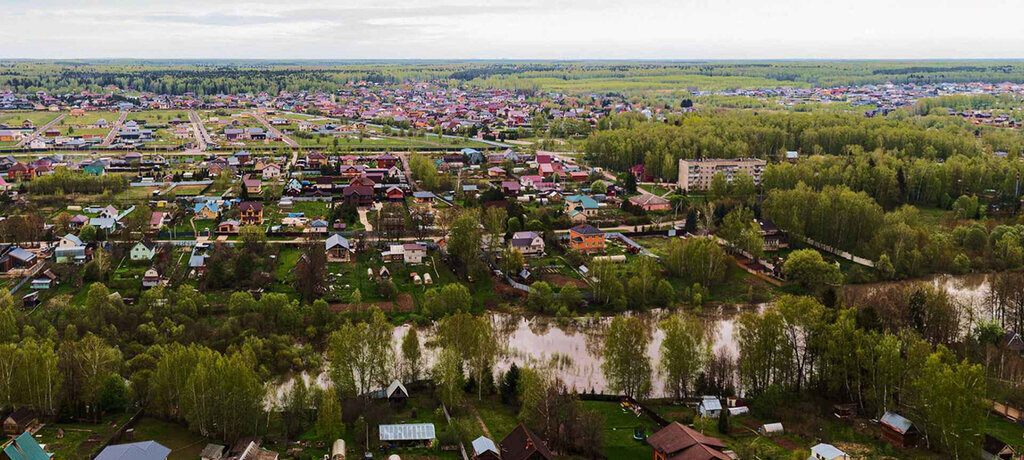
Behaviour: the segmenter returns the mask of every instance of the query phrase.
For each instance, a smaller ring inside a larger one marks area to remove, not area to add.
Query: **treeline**
[[[126,175],[121,174],[93,175],[82,172],[71,171],[65,168],[57,168],[52,174],[40,176],[29,182],[28,189],[30,193],[42,195],[67,194],[118,194],[129,187],[129,181]]]
[[[920,120],[903,120],[898,117],[868,118],[854,114],[727,111],[723,112],[689,114],[671,117],[664,123],[639,123],[628,127],[594,131],[585,142],[585,148],[596,164],[619,171],[625,171],[637,164],[644,164],[648,175],[667,181],[676,181],[678,159],[754,157],[780,160],[786,150],[800,151],[804,157],[817,154],[834,155],[852,155],[862,151],[883,150],[899,157],[943,160],[958,155],[975,157],[995,151],[1021,152],[1024,148],[1024,139],[1019,134],[976,128],[958,120],[930,117]]]

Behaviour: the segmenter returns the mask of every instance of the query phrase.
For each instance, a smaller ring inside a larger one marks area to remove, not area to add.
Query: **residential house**
[[[372,187],[361,185],[349,185],[343,189],[343,197],[345,202],[359,206],[371,206],[373,203],[373,191]]]
[[[151,267],[145,271],[142,280],[142,286],[145,288],[151,288],[157,286],[161,284],[163,280],[158,270],[155,267]]]
[[[500,450],[500,458],[503,460],[549,460],[553,457],[545,441],[523,425],[519,424],[507,435],[499,442]]]
[[[329,225],[327,221],[322,219],[316,219],[311,221],[308,227],[305,231],[308,233],[321,234],[326,234],[329,229]]]
[[[544,254],[545,248],[545,244],[544,240],[538,232],[532,231],[522,231],[520,232],[515,232],[509,242],[510,246],[520,251],[525,256],[539,256]]]
[[[431,204],[436,197],[434,193],[429,191],[413,191],[413,198],[414,202],[421,204]]]
[[[327,164],[327,157],[323,154],[319,152],[314,152],[306,155],[306,169],[318,169]]]
[[[252,179],[250,176],[246,175],[242,180],[244,186],[246,191],[250,195],[259,195],[262,191],[262,187],[260,179]]]
[[[389,153],[385,153],[373,158],[378,168],[390,168],[396,165],[399,157]]]
[[[502,181],[501,186],[503,193],[509,196],[517,196],[521,190],[521,186],[520,182],[516,181]]]
[[[386,262],[396,262],[400,261],[406,264],[417,264],[422,263],[423,258],[427,255],[426,247],[422,245],[414,243],[408,243],[404,244],[390,245],[389,249],[381,253],[382,259]]]
[[[20,162],[16,162],[7,171],[7,180],[26,181],[36,178],[36,170],[33,166]]]
[[[170,222],[170,213],[166,211],[154,211],[151,215],[151,219],[149,225],[149,229],[152,231],[158,231]]]
[[[142,442],[106,446],[93,460],[166,460],[171,451],[170,449],[154,441],[146,441]]]
[[[67,234],[59,240],[54,252],[55,259],[57,263],[84,263],[86,259],[86,246],[75,234]]]
[[[26,407],[21,407],[8,414],[3,423],[4,435],[17,436],[23,433],[38,421],[37,413],[33,409]]]
[[[630,203],[646,211],[652,212],[661,211],[667,211],[671,209],[670,202],[666,199],[653,194],[641,194],[629,198]]]
[[[405,386],[398,380],[393,380],[387,388],[382,388],[372,392],[369,396],[375,399],[385,399],[392,403],[403,403],[409,398],[409,393]]]
[[[760,231],[763,242],[763,251],[770,251],[787,248],[788,246],[788,240],[785,232],[780,229],[771,221],[767,219],[755,219],[760,228]]]
[[[243,202],[239,205],[240,219],[243,225],[259,225],[263,223],[263,204],[258,202]]]
[[[200,460],[222,460],[227,453],[226,451],[227,447],[223,445],[215,444],[211,443],[206,445],[200,454]]]
[[[263,180],[273,180],[279,178],[281,175],[281,167],[275,163],[271,163],[264,166],[261,172]]]
[[[133,246],[130,251],[130,260],[135,261],[147,261],[152,260],[155,255],[157,250],[157,245],[144,238]]]
[[[569,245],[571,249],[584,253],[601,252],[605,251],[605,233],[587,223],[570,228],[569,233]]]
[[[678,422],[672,422],[649,437],[646,442],[653,447],[653,460],[732,460],[725,448],[725,444],[719,439],[707,436]]]
[[[565,212],[573,222],[586,222],[587,218],[594,216],[599,212],[599,203],[591,197],[584,195],[572,195],[565,197]]]
[[[387,189],[385,193],[386,198],[391,201],[400,201],[404,200],[405,195],[404,191],[400,188],[396,186],[392,186]]]
[[[219,206],[216,202],[210,201],[204,201],[195,204],[194,211],[195,214],[198,219],[207,220],[216,219],[219,215]]]
[[[350,262],[353,251],[350,241],[339,234],[332,234],[326,241],[325,246],[328,262]]]

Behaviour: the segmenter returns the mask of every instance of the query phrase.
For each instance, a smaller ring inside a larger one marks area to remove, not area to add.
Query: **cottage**
[[[509,196],[516,196],[520,193],[521,189],[521,184],[517,181],[502,181],[501,184],[502,191]]]
[[[599,203],[591,197],[583,195],[572,195],[564,198],[565,202],[565,211],[573,222],[585,222],[587,218],[596,215],[599,209]]]
[[[237,220],[226,220],[217,225],[217,233],[222,234],[237,234],[241,226],[241,222]]]
[[[158,231],[170,222],[170,213],[165,211],[152,211],[149,227],[150,231]]]
[[[514,233],[509,243],[511,247],[516,249],[525,256],[539,256],[544,254],[545,248],[545,242],[539,233],[534,231],[523,231]]]
[[[886,412],[880,420],[880,423],[883,439],[899,447],[912,447],[916,445],[920,434],[920,432],[912,422],[898,414],[891,412]]]
[[[393,187],[388,188],[385,194],[386,198],[391,201],[400,201],[404,200],[405,194],[402,189],[396,186],[391,186]]]
[[[247,175],[243,178],[242,182],[246,192],[250,195],[259,195],[262,191],[262,187],[260,179],[254,179]]]
[[[37,415],[35,411],[26,407],[22,407],[11,412],[3,421],[4,434],[11,436],[16,436],[24,432],[38,421]]]
[[[349,240],[339,234],[332,234],[326,241],[325,246],[328,262],[349,262],[353,251]]]
[[[33,266],[37,263],[37,258],[36,254],[12,244],[0,244],[0,273],[5,273],[14,269],[25,269]]]
[[[156,253],[157,246],[147,239],[143,239],[133,246],[130,251],[130,260],[135,261],[147,261],[152,260]]]
[[[204,201],[195,204],[194,211],[195,214],[198,219],[207,220],[216,219],[219,215],[219,206],[216,202],[210,201]]]
[[[271,163],[264,166],[261,172],[263,180],[273,180],[279,178],[281,175],[281,168],[278,164]]]
[[[56,263],[84,263],[86,259],[86,248],[83,242],[75,235],[71,234],[67,234],[58,241],[57,246],[54,251],[54,255]]]
[[[549,460],[553,457],[544,440],[520,423],[499,443],[500,449],[500,457],[504,460]]]
[[[346,202],[358,206],[371,206],[373,203],[373,190],[371,187],[363,185],[349,185],[343,189],[343,197]]]
[[[150,288],[155,287],[161,284],[163,280],[158,270],[154,267],[151,267],[145,271],[142,281],[142,286],[145,288]]]
[[[725,444],[719,439],[707,436],[678,422],[672,422],[649,437],[646,442],[653,447],[653,460],[730,460],[731,458],[725,450]]]
[[[669,201],[656,195],[650,194],[641,194],[628,198],[631,204],[649,212],[663,211],[667,211],[671,209]]]
[[[601,252],[605,251],[605,233],[588,224],[582,224],[571,228],[569,231],[569,245],[571,249],[584,253]]]
[[[391,245],[388,250],[381,253],[382,259],[386,262],[396,262],[401,261],[406,264],[417,264],[421,263],[423,258],[427,255],[426,247],[422,245],[414,243]]]

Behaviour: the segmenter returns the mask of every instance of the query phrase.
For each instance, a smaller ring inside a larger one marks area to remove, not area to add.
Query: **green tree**
[[[665,378],[666,389],[670,391],[676,399],[688,397],[694,382],[698,375],[702,372],[709,361],[712,353],[710,341],[701,322],[698,318],[685,314],[677,314],[661,322],[661,327],[665,335],[661,345],[661,359],[660,366]]]
[[[345,429],[339,397],[334,388],[328,387],[323,393],[318,411],[316,425],[317,436],[322,440],[329,443],[342,438],[345,433]]]
[[[819,252],[813,249],[794,250],[783,264],[783,274],[789,279],[806,289],[816,290],[826,285],[833,285],[838,284],[843,280],[838,267],[825,261]]]
[[[403,338],[401,345],[401,350],[403,362],[403,376],[406,382],[412,382],[418,380],[421,372],[422,360],[422,354],[418,334],[414,327],[410,327],[408,331]]]
[[[644,398],[650,393],[652,386],[651,378],[652,370],[650,360],[647,354],[647,348],[651,340],[650,331],[640,318],[634,316],[628,317],[617,316],[612,321],[607,330],[603,350],[604,361],[602,365],[602,369],[608,381],[609,388],[613,391],[620,392],[626,395],[640,399]]]

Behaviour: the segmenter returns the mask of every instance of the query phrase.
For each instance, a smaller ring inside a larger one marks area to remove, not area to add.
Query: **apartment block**
[[[694,190],[706,190],[710,188],[712,178],[719,172],[723,173],[729,183],[738,172],[745,172],[753,177],[755,184],[760,184],[761,175],[767,163],[765,160],[750,158],[742,158],[740,159],[680,159],[678,171],[679,176],[678,183],[680,188],[687,191]]]

